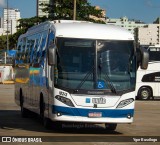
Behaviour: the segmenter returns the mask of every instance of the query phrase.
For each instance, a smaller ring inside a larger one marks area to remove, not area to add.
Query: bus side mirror
[[[149,55],[148,51],[144,48],[140,48],[140,52],[141,62],[140,60],[141,69],[147,69],[149,60]]]
[[[51,45],[53,46],[49,47],[48,52],[48,65],[55,65],[56,63],[56,46],[54,45],[55,46]]]

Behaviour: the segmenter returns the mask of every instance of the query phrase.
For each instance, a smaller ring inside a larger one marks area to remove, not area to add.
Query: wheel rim
[[[149,92],[147,90],[143,90],[141,93],[142,99],[148,99],[149,95]]]

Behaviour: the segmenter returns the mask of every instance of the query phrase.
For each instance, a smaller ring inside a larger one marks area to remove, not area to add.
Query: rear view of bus
[[[38,98],[39,104],[46,104],[44,105],[39,105],[39,114],[43,116],[46,125],[50,119],[54,122],[69,122],[92,123],[104,123],[107,129],[111,130],[115,130],[118,123],[130,123],[133,121],[135,97],[136,72],[137,68],[136,50],[134,46],[134,37],[126,30],[122,28],[114,26],[101,24],[95,24],[86,22],[66,21],[60,21],[56,22],[50,22],[49,32],[48,36],[47,56],[42,69],[41,77],[46,78],[46,85],[37,87],[32,87],[32,91],[37,91],[33,94],[38,94],[39,91],[39,96],[30,96],[30,98]],[[147,58],[142,51],[140,56],[144,56],[142,62],[142,68],[146,68],[147,64]],[[23,105],[28,109],[33,111],[29,105]],[[48,40],[52,37],[53,41]],[[21,89],[23,90],[22,84]]]

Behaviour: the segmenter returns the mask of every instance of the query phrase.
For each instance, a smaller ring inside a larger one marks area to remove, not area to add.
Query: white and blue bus
[[[45,126],[48,127],[51,121],[53,123],[62,122],[99,123],[105,123],[106,129],[115,130],[118,123],[130,123],[133,121],[135,98],[135,93],[137,62],[137,55],[133,35],[126,30],[120,27],[103,24],[96,24],[88,22],[74,21],[61,20],[59,21],[54,21],[46,22],[31,28],[24,34],[19,37],[17,48],[17,54],[15,62],[15,98],[16,102],[21,108],[21,113],[24,118],[27,115],[29,110],[38,114],[41,116]],[[146,51],[141,51],[141,67],[145,69],[147,66],[147,60],[148,56]]]
[[[145,70],[139,68],[137,72],[137,82],[136,89],[137,99],[146,100],[152,99],[156,99],[160,98],[160,45],[152,45],[147,48],[149,55],[149,61],[148,68]]]

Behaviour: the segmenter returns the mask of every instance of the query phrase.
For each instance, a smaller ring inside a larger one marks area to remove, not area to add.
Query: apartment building
[[[37,16],[39,17],[48,16],[48,13],[43,12],[43,9],[46,7],[41,4],[51,4],[51,0],[37,0]]]
[[[136,42],[140,45],[155,45],[160,44],[160,24],[150,24],[146,25],[144,27],[138,28],[136,30]]]
[[[7,30],[8,30],[8,34],[13,34],[17,32],[18,21],[21,17],[20,16],[20,11],[18,9],[8,8],[10,9],[4,8],[3,13],[3,23],[4,35],[7,34]]]
[[[3,28],[0,28],[0,36],[3,35]]]
[[[3,18],[0,17],[0,36],[3,35]]]
[[[0,28],[3,28],[3,19],[4,18],[0,17]]]
[[[144,22],[137,20],[139,21],[132,19],[133,20],[129,20],[125,15],[125,17],[117,18],[119,19],[115,18],[107,18],[106,20],[106,24],[116,25],[122,27],[124,27],[125,28],[133,34],[135,35],[135,28],[143,27],[145,24]]]

